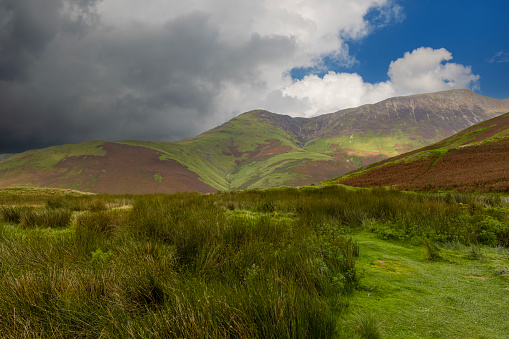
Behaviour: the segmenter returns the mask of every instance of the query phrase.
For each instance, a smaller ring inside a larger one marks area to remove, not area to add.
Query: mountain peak
[[[148,193],[193,190],[208,192],[216,190],[263,188],[285,185],[306,185],[336,177],[359,167],[435,143],[479,122],[509,111],[509,103],[481,96],[468,90],[449,91],[394,98],[371,104],[310,118],[293,117],[274,113],[261,109],[244,113],[196,137],[174,142],[144,142],[138,141],[108,142],[91,142],[75,145],[56,146],[48,149],[30,151],[10,157],[0,162],[0,187],[24,185],[72,188],[95,192],[124,193]]]

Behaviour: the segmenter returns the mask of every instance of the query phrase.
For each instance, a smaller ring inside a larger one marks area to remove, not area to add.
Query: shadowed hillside
[[[509,103],[479,95],[467,90],[450,91],[387,99],[379,103],[344,110],[311,118],[294,118],[261,110],[244,113],[229,121],[196,137],[174,142],[157,142],[129,141],[115,142],[95,141],[74,145],[66,145],[25,152],[0,162],[0,188],[20,185],[68,188],[101,193],[165,193],[187,191],[211,192],[217,190],[242,189],[305,185],[333,178],[366,165],[437,142],[474,124],[509,111]]]

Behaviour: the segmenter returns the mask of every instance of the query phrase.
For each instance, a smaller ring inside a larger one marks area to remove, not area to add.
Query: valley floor
[[[509,249],[500,247],[482,248],[468,247],[457,244],[449,244],[440,250],[440,258],[434,261],[426,261],[424,248],[419,245],[400,244],[379,239],[368,233],[362,233],[355,236],[360,246],[360,255],[358,261],[358,268],[365,273],[361,281],[362,288],[350,299],[350,309],[347,318],[351,322],[357,313],[368,313],[380,322],[380,327],[383,338],[507,338],[509,331],[509,323],[507,319],[509,312]]]

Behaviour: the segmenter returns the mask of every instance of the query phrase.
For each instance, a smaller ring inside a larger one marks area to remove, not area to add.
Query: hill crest
[[[179,191],[203,191],[261,188],[288,185],[293,186],[306,185],[336,177],[360,167],[437,142],[476,123],[509,111],[509,103],[479,95],[467,90],[449,91],[387,99],[379,103],[352,108],[311,118],[296,118],[260,110],[246,112],[196,137],[173,142],[155,142],[133,141],[112,142],[96,141],[74,145],[65,145],[30,151],[10,157],[0,163],[0,187],[27,185],[70,188],[93,192],[138,193],[169,193]],[[145,159],[141,162],[124,160],[129,157]]]
[[[330,181],[347,185],[363,187],[384,186],[395,186],[402,189],[429,190],[449,190],[487,192],[509,192],[509,132],[509,113],[502,115],[477,124],[437,143],[365,167]]]

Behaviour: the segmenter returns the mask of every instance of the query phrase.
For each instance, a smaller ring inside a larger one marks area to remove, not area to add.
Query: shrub
[[[439,258],[440,258],[440,249],[435,242],[430,239],[426,237],[425,236],[422,240],[422,241],[424,248],[427,261],[428,260],[433,261]]]
[[[357,338],[362,339],[378,339],[382,337],[380,331],[380,320],[376,319],[375,315],[367,314],[358,314],[351,323],[355,331]]]

